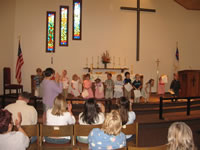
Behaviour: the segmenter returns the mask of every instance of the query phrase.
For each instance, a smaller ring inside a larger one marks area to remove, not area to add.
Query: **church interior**
[[[200,130],[200,64],[199,60],[200,52],[200,45],[199,41],[200,37],[200,0],[95,0],[81,0],[80,39],[75,39],[74,34],[74,13],[73,4],[75,0],[1,0],[0,3],[0,43],[1,47],[0,64],[0,94],[1,108],[10,103],[14,102],[16,98],[4,98],[4,75],[3,68],[7,67],[10,68],[11,83],[18,84],[15,76],[16,72],[16,63],[18,59],[19,41],[20,43],[24,63],[21,68],[21,85],[23,85],[23,91],[28,91],[34,95],[33,80],[37,68],[44,70],[49,67],[53,68],[56,73],[62,74],[62,70],[67,70],[67,76],[71,82],[73,74],[77,74],[82,79],[83,75],[89,73],[92,81],[100,77],[103,83],[106,79],[106,72],[111,73],[114,81],[117,75],[121,74],[124,79],[124,72],[130,72],[131,81],[135,79],[135,75],[138,74],[142,77],[142,84],[145,85],[149,79],[154,79],[154,85],[151,90],[152,93],[150,97],[149,103],[145,103],[143,98],[139,103],[133,103],[133,110],[136,114],[136,121],[139,123],[138,128],[138,147],[149,147],[167,144],[167,134],[170,124],[176,121],[182,121],[188,124],[193,132],[195,145],[199,148]],[[68,6],[67,37],[67,46],[61,46],[61,29],[60,6]],[[50,51],[48,48],[48,12],[55,12],[54,31],[54,47]],[[174,73],[178,73],[181,84],[181,93],[177,101],[170,93],[170,84],[174,77]],[[72,110],[77,120],[79,114],[83,109],[83,98],[78,98],[68,97],[67,101],[72,103]],[[31,103],[38,110],[38,123],[42,125],[42,115],[43,111],[41,98],[33,97]],[[157,94],[159,81],[160,77],[166,77],[164,95]],[[110,62],[105,64],[101,57],[108,52]],[[162,102],[163,116],[160,118],[161,104],[161,96],[167,99]],[[110,105],[116,104],[114,99]],[[106,100],[103,100],[105,105],[107,105]],[[110,109],[108,105],[106,112]]]

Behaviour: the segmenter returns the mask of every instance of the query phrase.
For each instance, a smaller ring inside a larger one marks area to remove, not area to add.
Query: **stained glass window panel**
[[[69,20],[68,22],[69,18],[69,7],[67,6],[61,6],[60,9],[60,43],[59,41],[61,47],[62,46],[68,46],[68,41],[69,43],[68,36],[68,26]]]
[[[47,12],[47,35],[46,39],[47,37],[46,42],[47,40],[46,44],[47,42],[46,47],[46,52],[55,52],[55,24],[56,12]]]
[[[73,39],[76,40],[81,40],[81,23],[82,9],[81,11],[82,7],[82,1],[80,0],[74,0],[73,3]]]

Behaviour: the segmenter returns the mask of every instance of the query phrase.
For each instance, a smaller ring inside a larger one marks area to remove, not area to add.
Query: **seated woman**
[[[121,132],[122,124],[121,118],[118,111],[116,110],[112,110],[111,112],[107,114],[105,120],[101,129],[97,128],[94,128],[90,133],[88,137],[89,144],[89,148],[93,150],[100,149],[117,149],[122,148],[126,146],[126,136]]]
[[[86,100],[86,101],[84,105],[84,112],[83,112],[79,114],[79,124],[84,125],[92,125],[90,124],[94,125],[101,124],[104,122],[104,117],[105,119],[104,115],[105,109],[103,104],[97,104],[95,100],[93,99],[90,99]],[[78,136],[77,139],[79,142],[84,143],[88,143],[88,137],[86,136]]]
[[[49,125],[64,125],[75,124],[75,118],[72,113],[72,106],[71,104],[67,104],[65,100],[63,95],[60,94],[55,98],[53,107],[54,108],[47,110],[47,120],[46,124]],[[60,144],[64,144],[69,142],[70,141],[70,137],[45,137],[45,141],[49,143]],[[67,110],[68,107],[68,112]]]
[[[134,123],[135,118],[136,120],[136,116],[135,112],[132,111],[132,105],[129,104],[131,104],[127,98],[123,97],[121,97],[119,103],[119,110],[120,116],[122,120],[122,125],[126,125]],[[127,135],[126,138],[128,141],[132,139],[132,135]]]
[[[21,123],[22,119],[21,117],[21,113],[18,113],[18,118],[19,119],[15,120],[15,124],[17,128],[18,131],[12,131],[13,125],[12,118],[12,114],[7,110],[2,110],[1,108],[0,113],[0,149],[3,150],[25,150],[29,145],[29,139],[25,132],[24,131],[21,127]]]
[[[168,134],[168,150],[194,150],[196,149],[194,143],[193,136],[192,132],[190,128],[186,123],[182,122],[175,122],[169,127]]]

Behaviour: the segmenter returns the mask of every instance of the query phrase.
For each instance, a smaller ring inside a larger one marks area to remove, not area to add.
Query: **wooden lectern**
[[[200,70],[182,70],[184,71],[179,71],[178,74],[179,74],[179,78],[181,86],[181,91],[180,96],[187,97],[196,96],[200,96]]]

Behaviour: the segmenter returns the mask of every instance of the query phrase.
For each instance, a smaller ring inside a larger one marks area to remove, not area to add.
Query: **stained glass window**
[[[81,40],[81,19],[82,13],[81,15],[82,11],[82,0],[73,0],[73,39],[76,40]]]
[[[68,41],[69,43],[68,36],[68,31],[69,15],[69,7],[67,6],[60,6],[60,38],[59,45],[62,46],[68,46]]]
[[[49,12],[48,10],[47,15],[47,28],[46,43],[46,52],[55,52],[55,24],[56,12]]]

